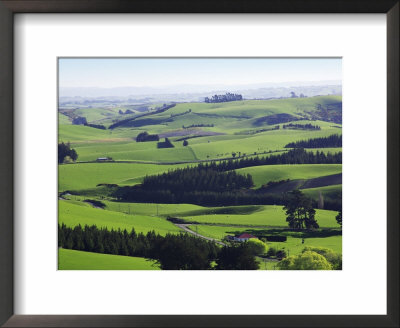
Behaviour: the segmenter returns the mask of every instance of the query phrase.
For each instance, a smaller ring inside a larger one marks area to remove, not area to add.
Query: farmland
[[[58,255],[59,257],[58,269],[61,270],[159,270],[158,265],[153,261],[145,258],[111,255],[101,254],[65,249],[59,249]]]
[[[326,247],[341,255],[342,249],[341,225],[336,220],[341,204],[341,156],[341,147],[309,148],[296,153],[286,145],[292,142],[341,134],[341,96],[317,96],[293,99],[245,100],[218,103],[188,102],[167,104],[147,103],[145,112],[140,106],[95,106],[91,108],[76,108],[67,104],[59,114],[59,141],[67,144],[79,154],[77,160],[59,163],[59,197],[58,222],[69,229],[88,226],[129,233],[133,228],[138,235],[136,242],[153,241],[152,231],[169,242],[170,236],[190,235],[206,241],[205,237],[226,243],[226,236],[249,233],[259,237],[270,234],[288,237],[284,242],[266,242],[267,248],[276,248],[284,250],[291,255],[298,255],[305,246]],[[103,250],[104,254],[59,248],[59,270],[154,270],[164,266],[141,256],[119,256],[121,250]],[[311,199],[318,228],[306,234],[294,232],[289,229],[284,205],[291,192],[299,188],[303,194]],[[184,185],[191,185],[198,177],[202,176],[203,189],[184,190],[173,186],[178,175]],[[159,135],[159,141],[136,142],[136,137],[143,132]],[[227,182],[226,189],[216,191],[215,181],[222,181],[229,173],[235,182]],[[89,125],[73,125],[71,117],[85,117]],[[252,179],[252,186],[239,187],[240,177]],[[159,142],[166,139],[172,144],[172,148],[161,148]],[[148,177],[158,177],[163,184],[151,185]],[[221,167],[225,163],[238,163],[239,168]],[[262,164],[264,158],[277,159],[273,164]],[[124,253],[137,252],[140,247],[132,248]],[[215,169],[200,166],[215,164]],[[186,168],[186,173],[172,174]],[[122,115],[128,108],[133,111]],[[183,238],[187,243],[197,243]],[[309,153],[314,155],[311,163]],[[91,127],[90,123],[101,127]],[[194,233],[183,229],[182,225]],[[219,197],[224,197],[219,204]]]

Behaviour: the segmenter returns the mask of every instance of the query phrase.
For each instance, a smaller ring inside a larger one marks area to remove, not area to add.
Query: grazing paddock
[[[61,270],[160,270],[159,266],[156,261],[139,257],[134,257],[104,254],[87,252],[60,248],[58,251],[58,269]]]

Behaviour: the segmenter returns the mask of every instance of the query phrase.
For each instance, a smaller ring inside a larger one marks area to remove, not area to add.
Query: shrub
[[[283,250],[280,250],[276,252],[276,256],[278,259],[282,259],[287,257],[287,255],[285,251],[286,250],[281,249]]]
[[[332,266],[325,257],[315,252],[311,251],[306,251],[296,256],[291,256],[284,259],[277,264],[278,268],[281,270],[332,270]]]
[[[272,257],[276,256],[277,252],[276,248],[272,247],[268,249],[267,254],[268,257]]]
[[[247,241],[248,247],[249,245],[250,250],[254,255],[258,255],[263,254],[266,252],[267,248],[266,244],[262,241],[258,239],[251,239]]]
[[[305,253],[303,252],[311,251],[319,254],[325,257],[330,264],[331,264],[333,269],[336,270],[341,270],[342,268],[342,258],[341,254],[336,253],[332,250],[327,248],[319,247],[305,247],[302,252]]]

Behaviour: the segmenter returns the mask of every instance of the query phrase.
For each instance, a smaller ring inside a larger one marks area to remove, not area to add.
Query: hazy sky
[[[59,62],[59,87],[98,87],[107,88],[133,86],[143,87],[166,86],[189,84],[201,85],[218,84],[230,85],[239,84],[274,83],[298,81],[316,81],[341,80],[341,58],[332,58],[318,59],[314,58],[300,59],[277,59],[273,58],[253,59],[248,58],[244,59],[237,58],[233,59],[218,59],[214,58],[206,59],[194,59],[182,58],[176,59],[146,58],[121,58],[97,59],[89,58],[85,59],[61,58]]]

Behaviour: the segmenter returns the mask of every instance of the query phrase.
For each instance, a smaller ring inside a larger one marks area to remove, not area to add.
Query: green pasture
[[[73,123],[70,121],[69,117],[63,114],[59,113],[58,114],[58,124],[61,125],[69,125]]]
[[[175,216],[184,213],[196,211],[201,211],[205,208],[197,205],[189,204],[167,204],[145,203],[128,203],[107,201],[103,201],[106,205],[106,209],[112,211],[118,212],[129,213],[135,215],[161,216],[164,217],[171,216]]]
[[[136,232],[141,232],[146,233],[152,230],[161,235],[165,235],[168,233],[178,233],[182,231],[170,222],[163,218],[144,215],[133,215],[90,207],[83,203],[83,205],[64,200],[59,200],[58,214],[59,214],[58,223],[63,223],[70,227],[74,227],[78,225],[95,225],[99,228],[118,229],[125,229],[129,231],[134,228]]]
[[[203,159],[223,157],[231,157],[233,152],[238,156],[240,151],[241,155],[245,154],[250,155],[256,153],[260,153],[278,150],[285,150],[284,146],[290,142],[320,137],[326,137],[334,133],[330,130],[311,131],[297,130],[280,130],[276,130],[264,132],[259,134],[244,136],[232,135],[222,137],[218,136],[189,139],[189,143],[195,154],[198,159]]]
[[[182,213],[178,216],[183,218],[183,219],[190,222],[194,222],[212,224],[235,225],[258,226],[269,226],[286,227],[287,225],[285,212],[282,206],[274,205],[261,205],[259,209],[249,214],[207,214],[203,215],[199,211],[197,215],[191,215],[194,213]],[[317,209],[315,217],[321,228],[334,228],[339,227],[336,221],[337,212],[335,211],[323,210]]]
[[[114,255],[94,253],[60,248],[58,251],[58,269],[61,270],[160,270],[159,265],[153,260],[138,257],[134,257]]]
[[[302,192],[308,196],[314,199],[318,199],[319,197],[319,193],[321,192],[322,196],[323,194],[324,199],[336,199],[341,198],[342,194],[342,185],[331,185],[327,186],[316,188],[303,189]]]
[[[235,170],[236,172],[245,175],[250,174],[253,178],[256,189],[270,181],[277,181],[289,179],[291,180],[302,179],[308,179],[337,174],[342,172],[342,164],[296,164],[294,165],[268,165],[249,167]]]
[[[135,161],[163,162],[193,161],[197,159],[191,148],[192,147],[183,147],[182,142],[176,143],[174,148],[157,148],[157,142],[137,142],[133,140],[128,141],[111,143],[110,142],[86,144],[82,145],[78,144],[72,144],[73,147],[79,155],[78,161],[93,161],[100,157],[110,157],[114,160]]]
[[[168,114],[175,114],[184,112],[192,108],[192,112],[219,115],[227,117],[231,116],[254,117],[283,113],[288,113],[294,115],[306,111],[316,110],[316,106],[319,104],[324,107],[341,102],[342,98],[341,96],[318,96],[318,97],[286,99],[258,100],[248,100],[220,103],[186,103],[178,104],[174,107],[168,110]]]
[[[85,117],[89,123],[100,120],[105,118],[109,118],[114,116],[119,115],[118,112],[120,108],[114,107],[107,107],[103,108],[83,108],[75,109],[73,113],[77,116]]]
[[[149,164],[127,163],[83,163],[79,164],[69,164],[59,165],[59,191],[84,189],[93,188],[102,183],[124,185],[132,185],[141,181],[147,175],[159,174],[175,168],[184,167],[187,165],[163,165]]]

